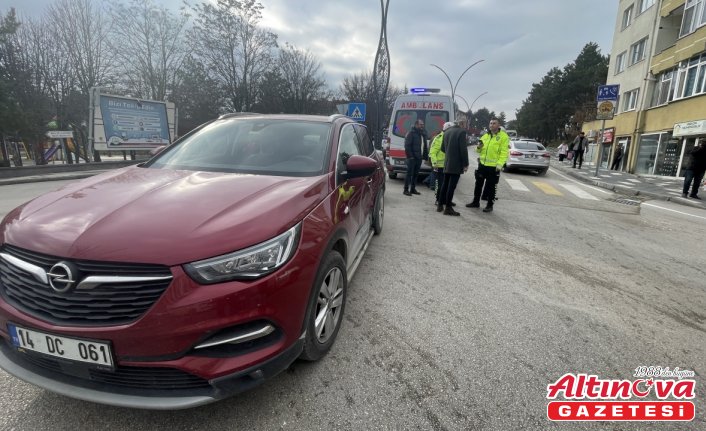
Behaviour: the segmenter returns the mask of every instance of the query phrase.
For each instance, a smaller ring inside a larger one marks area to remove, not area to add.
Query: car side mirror
[[[346,165],[346,172],[343,173],[343,177],[346,179],[356,178],[369,176],[377,170],[378,166],[378,162],[371,158],[365,156],[353,155],[348,158]]]

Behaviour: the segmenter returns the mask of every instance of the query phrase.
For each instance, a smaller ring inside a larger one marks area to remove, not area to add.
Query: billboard
[[[175,134],[175,108],[173,103],[143,100],[132,98],[102,94],[98,91],[94,91],[92,95],[93,124],[92,131],[93,143],[95,150],[148,150],[171,143]]]

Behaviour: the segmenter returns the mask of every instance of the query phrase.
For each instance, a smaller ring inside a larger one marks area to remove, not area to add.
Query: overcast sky
[[[597,42],[603,54],[610,53],[619,0],[390,0],[387,33],[391,63],[391,84],[412,87],[422,86],[439,88],[450,94],[450,86],[444,75],[429,63],[433,63],[444,69],[454,83],[465,69],[478,60],[485,60],[471,69],[460,81],[456,92],[470,104],[483,92],[488,92],[473,105],[474,110],[485,107],[498,113],[504,111],[511,120],[534,83],[539,82],[550,68],[564,66],[575,58],[586,43]],[[287,42],[314,52],[321,62],[330,88],[337,89],[344,76],[372,69],[379,38],[381,15],[379,0],[260,0],[264,7],[263,24],[278,34],[280,43]],[[15,7],[20,14],[38,15],[52,0],[0,0],[0,11],[6,12],[9,7]],[[176,10],[182,0],[154,0]],[[466,103],[458,99],[459,106],[466,110]]]

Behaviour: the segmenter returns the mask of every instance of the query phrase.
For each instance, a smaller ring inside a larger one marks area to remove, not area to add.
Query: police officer
[[[500,129],[500,125],[498,119],[492,118],[489,124],[489,131],[481,137],[477,146],[476,151],[479,155],[473,201],[465,206],[471,208],[480,208],[480,202],[481,194],[488,197],[487,205],[483,212],[492,212],[495,198],[495,187],[499,178],[499,174],[508,157],[508,151],[510,139],[506,132]]]

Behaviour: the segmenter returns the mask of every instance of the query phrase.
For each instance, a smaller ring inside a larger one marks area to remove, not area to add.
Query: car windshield
[[[540,144],[535,142],[519,141],[514,141],[514,143],[515,149],[522,150],[538,150],[542,151],[546,148]]]
[[[396,114],[393,131],[394,135],[404,138],[413,127],[417,119],[422,119],[425,123],[425,128],[427,132],[427,136],[431,138],[440,132],[444,123],[448,122],[449,114],[447,111],[408,110],[407,110],[399,110]]]
[[[239,118],[214,121],[165,150],[144,166],[151,168],[161,168],[236,173],[246,173],[289,176],[313,176],[322,174],[329,155],[329,143],[330,123],[305,121],[255,118]]]

